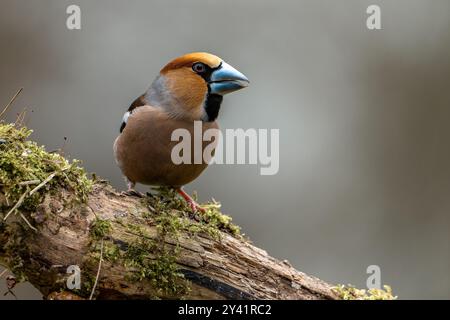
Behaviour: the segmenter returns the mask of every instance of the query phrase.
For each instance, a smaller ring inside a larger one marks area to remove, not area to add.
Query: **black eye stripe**
[[[222,66],[222,61],[217,67],[213,68],[205,64],[200,62],[197,62],[192,65],[192,70],[202,77],[206,82],[209,82],[211,78],[211,74],[216,70],[220,69]],[[195,70],[195,66],[198,64],[201,64],[206,69],[202,72],[199,72]]]

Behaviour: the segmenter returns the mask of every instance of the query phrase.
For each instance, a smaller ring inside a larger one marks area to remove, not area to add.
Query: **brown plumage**
[[[114,146],[117,160],[120,168],[129,181],[141,183],[147,185],[165,185],[175,187],[180,187],[192,181],[200,175],[203,170],[207,168],[207,163],[198,164],[194,164],[194,153],[191,154],[191,164],[183,164],[175,165],[171,159],[171,151],[178,142],[171,141],[171,135],[174,130],[180,128],[186,128],[194,137],[194,122],[183,119],[172,119],[169,114],[160,108],[149,106],[142,106],[137,109],[129,118],[125,129],[122,134],[118,137]],[[203,122],[203,131],[212,128],[218,128],[217,120],[212,122]],[[205,142],[204,146],[210,143]]]
[[[122,172],[129,182],[129,189],[133,188],[136,183],[141,183],[146,185],[174,187],[190,204],[193,210],[202,209],[182,190],[182,186],[189,183],[199,176],[207,166],[208,163],[194,164],[194,154],[193,141],[191,141],[191,164],[174,164],[171,158],[172,149],[179,142],[171,141],[172,132],[177,129],[183,128],[188,130],[194,138],[194,121],[202,121],[203,132],[211,128],[219,128],[216,120],[224,94],[241,89],[247,85],[248,81],[246,77],[216,56],[206,53],[191,53],[176,59],[172,61],[164,67],[147,92],[133,102],[125,115],[121,128],[121,133],[117,138],[114,144],[114,152],[116,160]],[[203,141],[203,149],[211,143]]]

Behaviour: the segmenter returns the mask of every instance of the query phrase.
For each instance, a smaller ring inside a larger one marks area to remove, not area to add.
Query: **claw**
[[[127,185],[127,191],[122,191],[120,194],[123,196],[133,196],[141,198],[145,197],[144,196],[144,194],[143,194],[138,191],[134,189],[135,185],[135,183],[125,178]]]
[[[207,212],[206,211],[206,209],[202,208],[199,204],[194,201],[188,201],[189,205],[190,205],[191,209],[194,213],[198,211],[202,212],[203,213]]]
[[[141,198],[145,197],[143,196],[145,195],[140,192],[136,190],[132,189],[128,189],[127,191],[122,191],[120,194],[123,196],[133,196]]]
[[[195,213],[198,211],[205,213],[206,211],[207,210],[203,208],[193,199],[181,188],[176,189],[176,190],[185,200],[189,205],[193,213]]]

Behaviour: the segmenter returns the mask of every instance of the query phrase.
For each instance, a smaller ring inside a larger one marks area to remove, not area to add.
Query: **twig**
[[[13,103],[19,95],[23,90],[23,88],[20,88],[10,101],[5,107],[3,110],[0,114],[0,118],[2,117]]]
[[[100,274],[103,258],[103,245],[104,243],[102,238],[101,244],[101,248],[99,264],[97,273],[93,288],[92,289],[89,299],[90,300],[92,300],[94,293],[95,292],[98,281]]]
[[[19,183],[18,185],[21,186],[25,186],[32,185],[40,183],[40,180],[31,180],[29,181],[24,181]]]
[[[86,206],[87,204],[87,206],[91,211],[94,215],[97,220],[98,218],[98,217],[94,209],[87,203]]]
[[[32,190],[31,190],[29,194],[30,196],[32,195],[39,190],[44,186],[51,180],[55,177],[58,172],[57,173],[56,171],[51,174],[41,183]],[[65,170],[64,168],[63,170]]]
[[[24,108],[18,115],[15,122],[15,126],[17,127],[21,127],[25,125],[25,119],[27,112],[27,108]]]
[[[52,179],[57,175],[59,171],[56,171],[51,174],[41,183],[32,190],[29,193],[28,190],[20,197],[18,201],[14,206],[7,214],[4,218],[3,220],[6,221],[10,214],[20,207],[27,196],[31,196],[39,190],[44,186]],[[35,228],[31,226],[27,220],[23,217],[24,219],[27,223],[32,229],[36,229]],[[64,171],[68,169],[68,167],[61,169],[61,171]]]
[[[42,181],[40,180],[32,180],[28,181],[23,181],[18,183],[19,186],[28,186],[33,184],[37,184]],[[0,183],[0,187],[3,187],[7,185],[5,184]]]
[[[22,195],[17,202],[13,207],[6,215],[3,220],[4,221],[6,221],[10,214],[16,210],[22,204],[28,193],[28,188],[27,191],[24,193]]]
[[[20,215],[21,217],[31,229],[37,232],[37,229],[31,225],[31,224],[21,212]]]
[[[74,190],[76,189],[75,187],[65,172],[63,171],[62,173],[66,179],[66,181],[70,187]],[[64,169],[65,170],[68,168]]]

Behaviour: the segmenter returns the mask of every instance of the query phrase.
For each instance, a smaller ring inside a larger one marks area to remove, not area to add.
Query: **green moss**
[[[179,236],[187,233],[193,236],[201,233],[206,234],[216,239],[220,237],[221,231],[240,237],[239,228],[231,223],[231,218],[220,213],[220,205],[216,202],[212,202],[203,206],[207,212],[194,215],[186,202],[177,195],[173,189],[167,188],[157,188],[156,194],[147,196],[142,200],[149,211],[140,213],[148,226],[156,226],[157,238],[152,240],[150,235],[146,234],[142,225],[129,223],[123,226],[130,232],[140,236],[138,241],[130,245],[122,257],[126,267],[131,269],[130,278],[134,281],[149,280],[158,291],[166,295],[182,298],[189,290],[189,283],[179,271],[179,267],[176,262],[179,256]],[[174,246],[166,244],[169,238],[171,243],[175,242]]]
[[[120,219],[113,222],[126,229],[130,233],[137,236],[137,240],[129,244],[125,249],[120,247],[114,243],[113,239],[107,237],[113,229],[112,224],[108,221],[101,220],[97,219],[93,224],[90,235],[93,240],[91,247],[92,254],[86,262],[88,269],[97,264],[100,258],[101,244],[99,240],[103,240],[103,259],[113,264],[122,264],[127,270],[125,276],[128,281],[137,282],[144,280],[148,280],[156,291],[155,298],[162,296],[171,297],[181,297],[189,291],[189,283],[180,272],[176,261],[179,253],[178,246],[167,245],[164,238],[169,234],[173,237],[172,232],[167,229],[163,230],[158,228],[158,235],[155,240],[145,230],[145,226],[140,224],[124,223]]]
[[[8,264],[9,266],[9,270],[15,275],[17,283],[18,282],[23,282],[27,281],[27,277],[24,272],[23,270],[24,266],[24,262],[21,256],[17,254],[12,256]]]
[[[15,204],[24,193],[30,191],[54,173],[56,175],[50,180],[38,191],[32,195],[27,195],[23,203],[20,208],[32,211],[41,203],[45,194],[51,192],[59,187],[65,188],[74,191],[78,200],[83,202],[87,200],[87,197],[92,187],[92,182],[87,176],[83,168],[80,167],[77,159],[70,162],[60,155],[56,153],[48,153],[43,146],[39,146],[33,141],[27,140],[32,131],[24,127],[18,127],[13,124],[5,124],[0,122],[0,190],[6,198],[7,205],[6,208],[2,208],[2,212],[7,212],[7,209]]]
[[[202,206],[206,209],[206,213],[198,213],[194,215],[185,201],[178,196],[172,188],[157,188],[156,194],[143,198],[143,203],[149,210],[133,216],[145,218],[145,223],[124,223],[119,219],[115,221],[129,232],[139,236],[138,240],[128,245],[127,249],[122,251],[112,243],[105,246],[104,255],[108,261],[121,261],[129,271],[128,278],[133,281],[141,281],[145,279],[151,282],[160,295],[182,298],[189,290],[189,282],[179,270],[177,262],[180,250],[179,245],[179,236],[187,233],[193,236],[203,233],[218,239],[222,231],[235,236],[240,236],[239,228],[231,223],[231,218],[220,213],[220,204],[214,201]],[[144,225],[156,227],[157,233],[156,238],[146,233]],[[176,243],[173,246],[167,243]]]
[[[90,233],[91,237],[96,240],[100,240],[104,238],[111,233],[112,227],[111,222],[107,220],[97,219],[96,219],[91,226]]]
[[[157,242],[142,236],[137,242],[131,243],[123,256],[126,268],[133,268],[128,277],[133,281],[141,281],[145,279],[149,280],[153,286],[161,293],[165,295],[176,296],[180,296],[184,294],[188,291],[188,282],[184,279],[184,275],[180,272],[176,263],[177,249],[172,250]],[[150,252],[155,258],[149,256]]]
[[[191,213],[191,209],[183,199],[182,200],[172,188],[161,187],[156,189],[157,194],[144,198],[145,205],[150,208],[150,212],[145,217],[156,222],[157,227],[161,230],[164,230],[169,233],[174,233],[178,234],[181,231],[186,231],[193,234],[202,233],[206,233],[215,238],[219,237],[221,231],[234,236],[240,236],[240,228],[232,223],[232,217],[222,214],[220,210],[220,203],[213,201],[202,205],[206,212],[200,212],[195,214]]]
[[[358,289],[351,285],[346,286],[344,285],[339,285],[333,289],[340,298],[344,300],[394,300],[398,297],[393,295],[391,287],[387,285],[382,286],[385,289],[371,289],[367,290],[363,289]]]
[[[128,224],[124,225],[129,232],[136,234],[143,235],[144,233],[142,226],[140,225],[130,223],[126,223]]]
[[[91,245],[91,254],[86,261],[89,270],[94,270],[100,256],[100,240],[103,240],[103,259],[111,263],[120,263],[129,269],[128,276],[135,281],[149,280],[158,291],[157,296],[183,297],[189,290],[189,282],[180,271],[177,262],[179,255],[179,235],[187,233],[193,236],[203,233],[218,239],[223,232],[240,238],[239,228],[231,222],[231,218],[220,212],[220,204],[214,201],[201,205],[206,209],[205,213],[192,213],[190,207],[171,188],[159,188],[156,194],[143,199],[148,211],[129,214],[137,219],[136,224],[130,223],[125,224],[119,219],[112,221],[96,219],[90,227]],[[60,188],[64,188],[74,192],[76,201],[85,202],[94,182],[89,179],[77,160],[70,162],[59,154],[46,152],[44,147],[28,140],[32,131],[26,128],[0,122],[0,191],[5,197],[0,205],[2,213],[9,211],[25,193],[25,199],[19,209],[34,211],[43,200],[46,194],[51,193]],[[113,230],[113,223],[125,227],[129,232],[140,236],[136,242],[130,244],[126,249],[118,247],[109,236]],[[4,249],[9,248],[11,252],[18,252],[22,242],[20,238],[25,229],[10,237],[10,246],[4,245]],[[95,279],[86,272],[83,284],[84,295],[90,294]],[[15,273],[19,274],[23,265],[22,254],[17,254],[17,261],[10,261]],[[153,239],[145,231],[145,225],[156,226],[157,237]],[[49,177],[51,177],[44,186],[31,196],[27,193]],[[4,227],[0,217],[0,230]],[[68,201],[65,205],[74,204]],[[23,247],[20,252],[27,249]]]
[[[76,294],[82,297],[88,298],[90,295],[95,283],[95,277],[90,274],[85,272],[81,274],[81,284],[80,289],[74,289],[70,291],[72,291]]]
[[[220,209],[221,207],[220,203],[214,201],[205,205],[206,213],[205,211],[203,225],[209,233],[215,233],[215,231],[222,231],[230,234],[234,236],[240,236],[240,227],[232,223],[232,218],[229,216],[221,213]]]
[[[104,250],[103,255],[104,259],[111,262],[115,262],[121,258],[121,254],[120,250],[118,246],[111,242],[108,241],[104,243]]]
[[[22,282],[27,280],[27,277],[24,272],[25,262],[22,257],[28,255],[28,248],[21,243],[23,239],[22,235],[25,231],[24,226],[17,224],[6,229],[2,228],[2,232],[6,237],[7,241],[1,244],[1,247],[5,254],[3,258],[11,271],[15,275],[17,282]]]
[[[7,240],[0,246],[9,258],[6,263],[19,281],[24,281],[26,277],[24,270],[29,254],[24,239],[33,235],[26,224],[27,220],[17,219],[17,223],[6,226],[3,220],[5,216],[22,197],[24,199],[18,209],[33,212],[42,201],[47,194],[53,194],[61,188],[69,190],[75,194],[73,198],[64,200],[67,205],[72,205],[76,202],[85,202],[92,187],[92,182],[80,166],[78,161],[69,161],[59,154],[47,152],[45,148],[28,139],[32,131],[26,128],[12,124],[6,124],[0,121],[0,192],[1,196],[0,205],[0,230]],[[42,187],[31,195],[28,193],[42,183]]]

